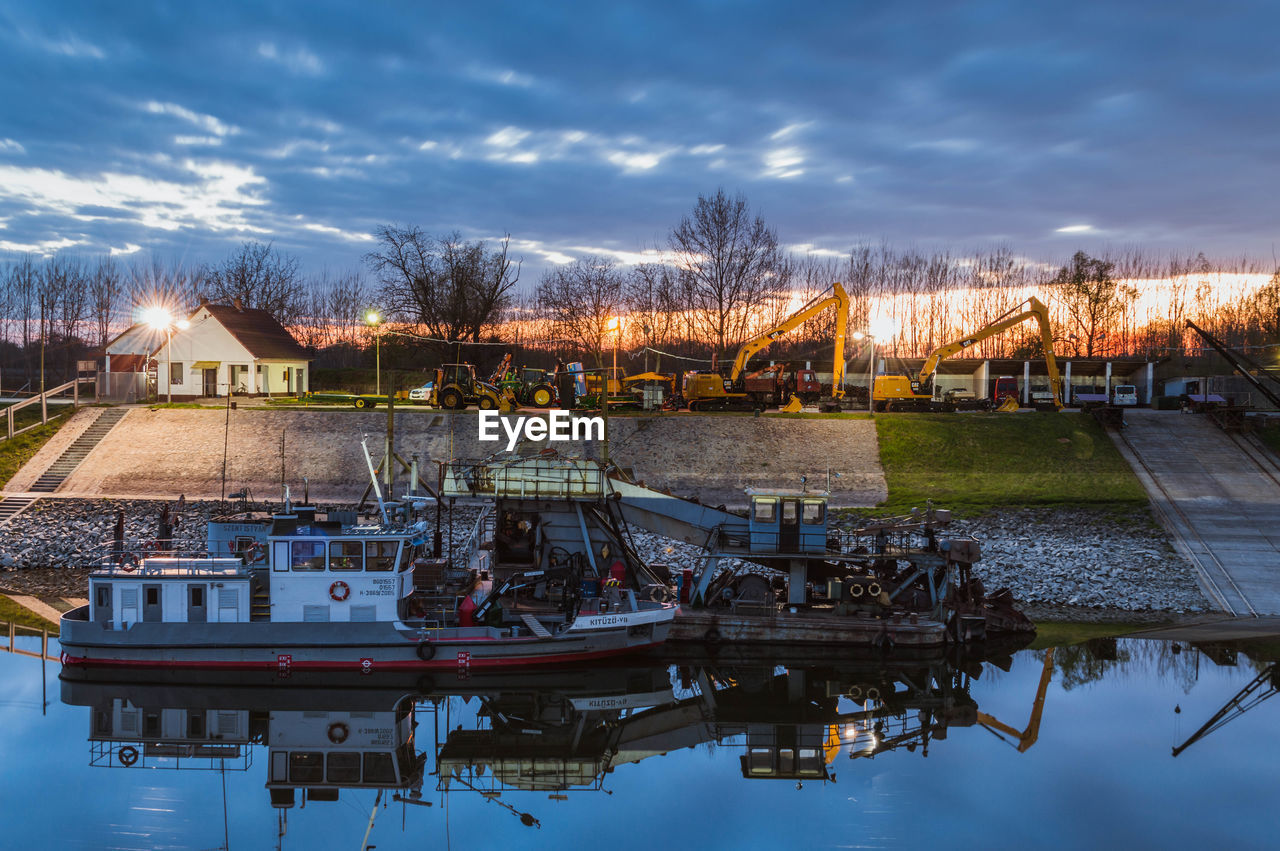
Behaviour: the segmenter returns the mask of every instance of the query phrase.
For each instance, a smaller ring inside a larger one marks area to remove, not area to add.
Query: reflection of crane
[[[1188,747],[1276,694],[1280,689],[1280,666],[1273,662],[1253,680],[1245,686],[1202,726],[1197,730],[1182,744],[1172,749],[1172,756],[1176,757]]]
[[[1052,403],[1055,409],[1062,409],[1061,383],[1053,350],[1052,328],[1047,307],[1033,296],[1001,317],[970,335],[943,345],[930,353],[917,376],[886,375],[875,378],[873,399],[878,410],[935,410],[945,406],[933,401],[935,373],[941,361],[967,350],[979,342],[1032,318],[1038,320],[1052,395]],[[1026,309],[1013,313],[1025,304]]]
[[[1017,740],[1017,749],[1020,754],[1031,748],[1037,741],[1046,694],[1053,670],[1054,648],[1050,648],[1045,652],[1044,665],[1029,721],[1025,730],[1019,731],[1005,724],[992,716],[978,711],[978,722],[983,726],[997,735],[1003,733]]]

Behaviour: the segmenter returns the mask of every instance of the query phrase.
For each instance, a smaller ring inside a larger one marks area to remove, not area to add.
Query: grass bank
[[[40,616],[13,601],[6,596],[0,594],[0,622],[13,623],[38,629],[48,629],[56,635],[59,630],[59,625],[46,620]]]
[[[1089,416],[1079,413],[1044,413],[1008,414],[897,414],[876,416],[881,459],[888,487],[888,498],[881,508],[896,512],[923,505],[927,499],[967,515],[1004,507],[1054,507],[1058,506],[1130,509],[1148,504],[1139,481],[1100,426]]]
[[[22,466],[34,456],[65,422],[67,418],[66,414],[61,414],[47,423],[8,440],[0,440],[0,487],[4,486]]]

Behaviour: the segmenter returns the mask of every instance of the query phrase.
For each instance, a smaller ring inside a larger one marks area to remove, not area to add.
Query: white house
[[[134,325],[106,346],[105,366],[106,386],[112,386],[111,373],[135,373],[149,368],[155,371],[157,398],[190,401],[197,398],[225,395],[229,389],[236,395],[292,395],[309,390],[309,356],[293,337],[266,311],[231,305],[202,304],[186,321],[186,328],[174,327],[168,335],[145,324]]]

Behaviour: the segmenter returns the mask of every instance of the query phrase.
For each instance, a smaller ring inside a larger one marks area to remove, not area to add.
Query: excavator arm
[[[836,308],[834,365],[833,376],[833,395],[836,399],[843,397],[844,359],[844,345],[849,313],[849,298],[841,283],[837,282],[833,285],[833,293],[827,297],[813,301],[777,325],[743,344],[737,354],[729,377],[731,381],[737,382],[751,357],[785,334],[829,308]]]
[[[1062,408],[1061,381],[1053,351],[1053,341],[1052,328],[1047,307],[1035,297],[1030,297],[1025,303],[1028,308],[1015,314],[1006,316],[968,336],[943,345],[929,354],[918,376],[922,394],[931,392],[934,376],[940,362],[966,350],[980,342],[1034,317],[1038,321],[1046,360],[1046,368],[1049,376],[1055,407]]]

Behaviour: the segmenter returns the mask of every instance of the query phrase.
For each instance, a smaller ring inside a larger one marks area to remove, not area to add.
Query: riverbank
[[[1129,619],[1134,612],[1155,615],[1193,615],[1210,611],[1190,565],[1173,551],[1164,533],[1144,507],[1126,511],[1093,509],[1004,509],[954,521],[948,532],[954,535],[971,534],[981,542],[982,558],[975,567],[989,591],[1008,586],[1018,602],[1047,620]],[[43,499],[12,520],[0,536],[0,589],[39,596],[85,596],[85,565],[101,554],[111,541],[117,510],[126,511],[126,539],[147,540],[156,537],[162,502],[142,500],[71,500]],[[641,557],[680,569],[697,565],[702,551],[697,547],[633,529]],[[175,538],[197,544],[205,540],[205,523],[220,505],[215,501],[188,502],[175,516]],[[479,509],[459,506],[450,520],[447,510],[441,523],[447,545],[460,551],[470,534]],[[843,528],[858,522],[850,515],[835,520]]]

